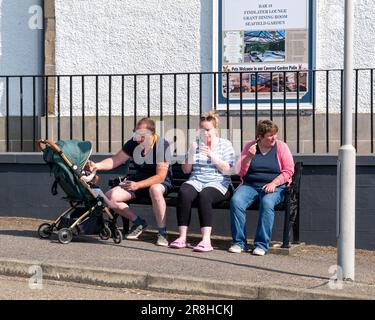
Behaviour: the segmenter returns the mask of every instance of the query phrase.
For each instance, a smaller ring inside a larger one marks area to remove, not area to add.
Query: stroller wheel
[[[59,230],[58,235],[59,242],[63,244],[67,244],[72,241],[73,235],[71,230],[67,228],[62,228],[64,229]]]
[[[105,225],[103,229],[101,231],[99,235],[102,240],[108,240],[112,235],[110,228],[106,225]]]
[[[40,238],[45,239],[49,239],[52,234],[52,227],[51,225],[47,223],[44,223],[40,225],[38,229],[38,234]]]
[[[113,240],[115,244],[120,244],[122,241],[122,233],[116,228],[114,233]]]

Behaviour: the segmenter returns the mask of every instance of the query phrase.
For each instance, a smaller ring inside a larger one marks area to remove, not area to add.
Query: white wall
[[[212,70],[211,42],[212,38],[212,0],[151,0],[147,1],[133,0],[56,0],[56,68],[57,74],[124,73],[180,72],[208,71]],[[344,0],[316,0],[316,69],[343,68]],[[375,67],[375,32],[375,2],[368,0],[354,0],[356,9],[355,38],[355,67],[360,68]],[[369,72],[362,72],[360,76],[359,106],[361,112],[369,112]],[[330,76],[330,112],[338,112],[340,108],[339,72]],[[319,112],[325,112],[326,108],[325,74],[318,74],[317,105]],[[164,82],[165,90],[163,97],[164,112],[173,112],[173,101],[172,78],[167,76]],[[86,81],[86,112],[94,114],[95,97],[94,78]],[[108,108],[108,79],[100,79],[100,113],[106,115]],[[125,112],[130,115],[133,111],[133,93],[132,86],[133,78],[125,79]],[[113,78],[113,106],[114,114],[121,114],[120,78]],[[156,115],[159,111],[159,80],[152,76],[151,89],[151,105]],[[138,81],[138,107],[145,112],[146,100],[146,82],[144,77]],[[69,82],[62,80],[62,106],[63,114],[68,114],[69,106]],[[80,90],[80,79],[75,79],[74,84],[74,106],[75,114],[80,114],[81,103]],[[183,87],[177,94],[178,111],[182,114],[186,113],[186,91]],[[209,98],[210,80],[204,76],[204,90],[203,109],[210,109],[211,103]],[[191,98],[192,110],[197,112],[200,98],[194,93]],[[199,79],[192,77],[192,92],[197,92]],[[186,78],[181,77],[179,87],[186,82]]]
[[[29,9],[33,6],[42,4],[42,0],[0,0],[0,75],[38,75],[43,74],[43,30],[38,29],[34,30],[29,27],[29,22],[33,15],[29,13]],[[11,114],[15,115],[19,114],[19,79],[10,78],[10,106]],[[24,114],[31,114],[32,110],[31,97],[32,92],[31,79],[27,79],[24,83]],[[5,114],[5,79],[0,77],[0,116]]]
[[[56,73],[61,74],[153,73],[210,71],[212,63],[211,53],[212,7],[211,0],[151,0],[147,1],[131,0],[56,0]],[[173,108],[173,77],[164,77],[163,112],[171,112]],[[125,83],[125,102],[127,115],[133,113],[133,78],[126,78]],[[159,114],[159,77],[151,77],[151,103],[155,114]],[[100,79],[100,106],[101,114],[106,114],[108,109],[108,79]],[[120,78],[113,78],[113,109],[115,114],[120,114],[121,99],[120,94]],[[145,110],[146,106],[146,77],[138,81],[138,107]],[[94,80],[86,80],[87,95],[87,112],[94,113]],[[66,114],[69,108],[69,81],[62,79],[62,110]],[[76,90],[74,104],[80,106],[75,109],[78,114],[81,103],[80,91]],[[196,94],[192,99],[192,108],[197,112],[199,100]],[[198,77],[192,77],[192,91],[198,91]],[[186,103],[186,90],[178,94],[179,103]],[[206,96],[204,103],[209,108],[210,102]],[[186,83],[186,76],[177,79]],[[78,78],[74,85],[81,86]]]
[[[343,68],[344,50],[344,0],[317,0],[317,10],[316,51],[316,69],[332,69]],[[375,68],[375,26],[375,1],[371,0],[353,0],[355,9],[354,44],[354,60],[355,68]],[[359,108],[360,112],[370,112],[370,71],[360,71],[358,87],[359,87]],[[330,78],[330,103],[329,110],[337,113],[340,109],[340,93],[339,89],[340,81],[340,73],[334,72]],[[325,111],[326,102],[325,79],[325,74],[319,72],[318,77],[319,83],[316,91],[319,93],[317,103],[319,111]]]

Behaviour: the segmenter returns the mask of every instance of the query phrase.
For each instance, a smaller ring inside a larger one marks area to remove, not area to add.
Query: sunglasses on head
[[[209,115],[210,116],[201,116],[200,119],[202,121],[211,121],[215,119],[213,116]]]
[[[152,134],[151,130],[147,129],[133,129],[133,133],[136,134]]]

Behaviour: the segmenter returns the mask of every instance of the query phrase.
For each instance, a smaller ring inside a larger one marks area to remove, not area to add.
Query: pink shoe
[[[193,249],[193,251],[200,252],[206,252],[213,251],[213,247],[209,244],[205,242],[202,241],[198,243]]]
[[[171,243],[170,243],[169,247],[172,248],[179,249],[186,248],[187,246],[187,245],[186,241],[181,238],[178,238],[175,240]]]

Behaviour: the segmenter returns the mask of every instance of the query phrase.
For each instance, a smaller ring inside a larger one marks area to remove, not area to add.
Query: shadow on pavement
[[[137,247],[136,245],[130,245],[141,241],[154,244],[155,240],[155,235],[149,234],[143,234],[139,240],[124,240],[122,244],[126,243],[125,247],[134,250],[152,253],[160,255],[177,256],[199,260],[204,260],[210,262],[215,262],[232,266],[248,268],[260,271],[264,271],[287,275],[323,280],[325,281],[330,278],[315,275],[291,272],[251,265],[251,261],[247,264],[230,261],[230,256],[234,253],[228,253],[228,260],[221,260],[208,257],[213,253],[197,253],[188,248],[184,249],[172,249],[166,248],[169,252],[161,251],[163,248],[158,247],[159,250],[155,250]],[[106,241],[98,239],[94,236],[86,236],[82,235],[73,237],[72,243],[87,243],[98,244],[120,248],[124,248],[123,247],[113,243],[111,239]],[[0,235],[33,238],[39,239],[37,231],[27,230],[0,230]],[[216,251],[227,251],[223,247],[222,241],[218,241],[217,246],[214,240],[213,245]],[[54,244],[58,244],[57,234],[55,234],[49,239],[41,239],[41,241],[49,241]],[[182,252],[187,250],[189,250],[190,254],[186,254]],[[264,257],[254,257],[254,259],[264,259]],[[189,240],[198,241],[195,239],[187,239]],[[250,257],[250,253],[241,253],[244,254],[248,254]]]

